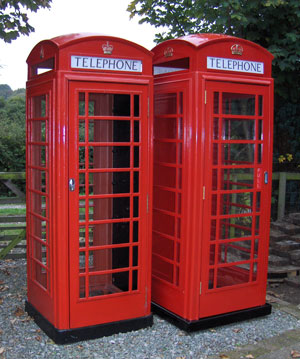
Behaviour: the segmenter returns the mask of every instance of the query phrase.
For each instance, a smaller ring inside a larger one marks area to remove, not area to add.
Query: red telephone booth
[[[213,34],[197,34],[163,42],[154,48],[154,130],[153,223],[152,301],[154,310],[166,314],[182,328],[188,330],[199,329],[270,313],[271,308],[265,301],[266,292],[271,188],[273,95],[273,81],[271,77],[271,64],[273,56],[267,51],[256,44],[235,37]]]
[[[148,149],[151,141],[152,69],[152,53],[138,45],[119,38],[93,35],[74,34],[43,41],[34,47],[28,58],[27,107],[27,184],[28,298],[26,309],[35,319],[39,326],[57,343],[64,343],[142,328],[152,324],[152,316],[150,312],[151,215],[152,187],[152,164]]]

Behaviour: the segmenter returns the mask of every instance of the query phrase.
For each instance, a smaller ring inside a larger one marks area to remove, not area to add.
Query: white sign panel
[[[233,59],[213,57],[207,57],[207,69],[230,71],[249,73],[260,74],[264,74],[264,63],[244,60]]]
[[[71,68],[83,69],[102,70],[118,71],[137,72],[142,72],[142,60],[126,59],[104,58],[100,57],[96,57],[80,56],[75,55],[71,57]]]

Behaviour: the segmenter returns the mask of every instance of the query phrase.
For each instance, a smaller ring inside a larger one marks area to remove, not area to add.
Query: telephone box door
[[[265,303],[265,291],[267,267],[267,260],[271,175],[271,138],[272,134],[270,106],[270,86],[240,84],[208,81],[206,85],[206,144],[205,175],[203,192],[204,200],[204,225],[201,273],[200,318],[262,305]]]
[[[128,85],[112,83],[91,83],[70,81],[69,92],[69,214],[70,308],[70,328],[79,327],[140,317],[145,315],[147,304],[146,274],[143,266],[147,261],[147,250],[145,240],[148,232],[147,225],[147,189],[149,185],[147,172],[148,160],[147,146],[148,142],[148,87],[143,85]]]

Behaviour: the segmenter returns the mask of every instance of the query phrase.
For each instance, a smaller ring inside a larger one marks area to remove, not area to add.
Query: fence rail
[[[26,258],[26,215],[0,215],[0,259],[7,258],[16,259],[18,258]],[[300,177],[300,173],[277,172],[272,175],[273,187],[273,204],[275,216],[273,219],[281,220],[286,213],[287,195],[287,187],[288,181],[300,181]],[[25,203],[25,193],[17,187],[16,183],[11,182],[20,180],[25,181],[25,172],[0,172],[0,180],[14,197],[1,198],[1,193],[0,196],[0,206],[7,204]],[[298,197],[300,206],[300,182],[297,185]],[[242,180],[247,179],[244,174]]]

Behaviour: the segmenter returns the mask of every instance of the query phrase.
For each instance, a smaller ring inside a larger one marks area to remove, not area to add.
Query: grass
[[[26,208],[0,208],[0,216],[17,215],[26,215]]]

